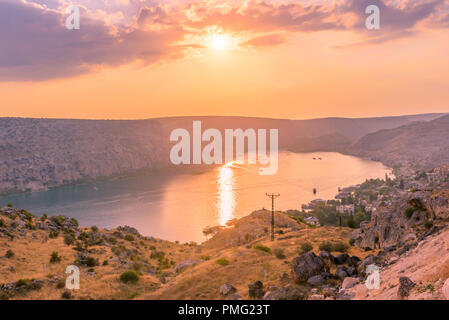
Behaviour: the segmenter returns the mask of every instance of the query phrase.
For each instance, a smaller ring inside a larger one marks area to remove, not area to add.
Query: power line
[[[280,196],[280,194],[270,194],[266,193],[266,195],[272,199],[272,208],[271,231],[271,241],[274,241],[274,199]]]

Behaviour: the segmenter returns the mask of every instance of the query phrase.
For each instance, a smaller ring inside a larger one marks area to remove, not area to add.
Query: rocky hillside
[[[381,161],[386,164],[391,166],[411,164],[427,169],[433,168],[449,162],[449,116],[444,116],[428,122],[419,122],[392,129],[383,130],[373,133],[368,134],[359,140],[349,148],[351,154],[353,154]]]
[[[382,250],[362,248],[350,245],[351,229],[335,227],[310,227],[292,219],[282,212],[276,212],[276,240],[271,242],[267,226],[271,213],[268,211],[258,211],[242,219],[234,221],[227,228],[219,229],[211,239],[202,244],[170,242],[140,235],[136,229],[125,226],[110,230],[80,227],[76,220],[63,216],[37,217],[24,210],[7,207],[0,209],[0,299],[237,299],[294,300],[401,299],[449,299],[449,229],[442,224],[423,233],[415,240],[403,245],[399,242]],[[80,268],[80,290],[66,290],[66,268],[69,264]],[[366,286],[373,265],[379,271],[379,287]]]
[[[365,134],[379,130],[393,128],[418,120],[423,121],[434,119],[440,114],[358,119],[346,119],[338,118],[303,120],[286,120],[233,117],[188,117],[126,121],[100,120],[27,119],[17,118],[0,118],[0,193],[42,190],[53,187],[77,182],[132,173],[141,170],[159,168],[169,166],[170,132],[176,128],[191,129],[193,120],[201,120],[204,128],[216,128],[222,130],[226,128],[279,128],[280,148],[299,152],[318,151],[340,151]]]

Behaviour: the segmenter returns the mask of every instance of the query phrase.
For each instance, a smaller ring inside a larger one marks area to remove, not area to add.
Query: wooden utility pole
[[[274,199],[280,196],[280,194],[270,194],[266,193],[266,195],[272,199],[272,211],[271,228],[271,241],[274,241]]]

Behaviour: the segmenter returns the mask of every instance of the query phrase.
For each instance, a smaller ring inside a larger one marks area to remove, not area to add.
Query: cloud
[[[88,72],[97,66],[117,66],[137,60],[145,64],[150,64],[180,53],[175,43],[181,39],[184,31],[178,25],[162,30],[145,30],[109,25],[103,21],[91,18],[84,8],[81,13],[81,30],[67,30],[64,25],[66,16],[60,12],[37,5],[19,1],[0,3],[0,29],[9,31],[0,33],[0,81],[44,80],[54,78],[72,76]]]
[[[260,47],[271,46],[275,46],[280,44],[284,42],[286,40],[285,39],[282,35],[278,34],[271,34],[269,35],[265,35],[256,37],[251,39],[247,41],[242,44],[244,46]]]
[[[82,0],[81,30],[68,30],[63,26],[66,16],[63,10],[70,0],[0,0],[0,58],[0,81],[34,81],[73,76],[89,72],[99,67],[115,67],[138,60],[147,65],[169,59],[183,57],[184,51],[192,48],[201,49],[205,45],[199,41],[189,41],[200,38],[212,25],[226,32],[241,35],[242,45],[257,48],[279,45],[292,33],[310,33],[330,30],[352,32],[360,35],[360,41],[354,44],[343,45],[338,48],[357,45],[378,44],[409,36],[425,28],[449,28],[449,0],[346,0],[295,2],[282,3],[272,0],[224,1],[193,0],[189,2],[181,1],[164,1],[157,4],[151,0],[116,0],[106,2],[102,0]],[[373,4],[379,6],[381,14],[381,29],[374,31],[365,29],[365,7]]]

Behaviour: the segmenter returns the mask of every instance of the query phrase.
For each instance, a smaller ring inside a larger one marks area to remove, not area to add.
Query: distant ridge
[[[273,119],[263,118],[214,116],[162,118],[142,120],[100,120],[0,118],[0,193],[42,190],[52,187],[97,179],[129,174],[144,169],[162,168],[169,166],[169,151],[171,147],[169,137],[171,130],[178,128],[191,129],[193,120],[201,120],[203,128],[216,128],[222,130],[229,128],[267,128],[279,129],[279,148],[297,152],[334,151],[351,153],[374,157],[380,157],[364,150],[370,146],[369,141],[355,142],[364,136],[382,130],[389,130],[403,126],[412,125],[416,122],[431,121],[445,114],[423,114],[402,116],[352,119],[346,118],[330,118],[303,120]]]

